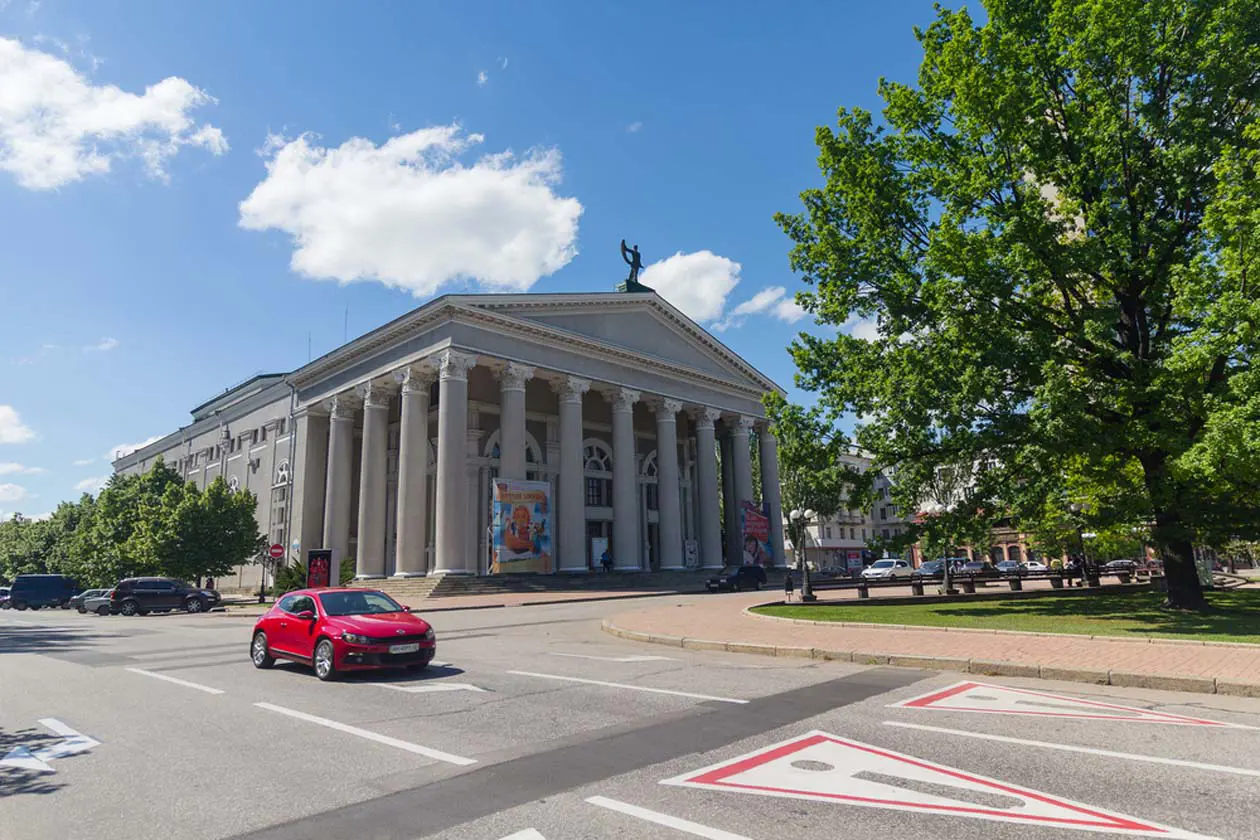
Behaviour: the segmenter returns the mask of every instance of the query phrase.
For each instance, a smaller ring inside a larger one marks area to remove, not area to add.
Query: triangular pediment
[[[602,294],[598,295],[556,295],[470,296],[460,303],[537,324],[545,329],[574,334],[609,345],[727,380],[733,384],[764,390],[776,389],[774,384],[692,321],[654,294]]]

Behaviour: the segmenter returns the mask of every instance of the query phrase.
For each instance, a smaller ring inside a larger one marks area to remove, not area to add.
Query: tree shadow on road
[[[11,796],[29,794],[50,794],[65,786],[63,782],[57,781],[56,774],[0,765],[0,798]],[[7,755],[12,750],[19,747],[25,747],[32,752],[60,742],[62,736],[55,735],[42,728],[32,727],[17,730],[0,728],[0,759]]]
[[[0,654],[11,653],[45,653],[86,649],[97,644],[98,640],[109,637],[86,629],[51,627],[32,625],[27,627],[0,626]]]

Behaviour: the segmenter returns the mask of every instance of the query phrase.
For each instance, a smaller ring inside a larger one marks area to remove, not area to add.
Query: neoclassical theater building
[[[491,479],[515,478],[550,482],[556,571],[581,574],[600,564],[591,547],[604,538],[617,570],[673,570],[741,561],[739,502],[760,497],[768,507],[774,564],[784,564],[776,440],[766,425],[760,397],[777,386],[654,292],[574,293],[442,296],[294,371],[256,377],[195,408],[191,424],[114,462],[116,472],[143,472],[158,456],[203,487],[218,476],[257,494],[259,528],[297,560],[310,548],[332,548],[337,562],[351,562],[360,578],[489,573]],[[755,495],[750,434],[757,429],[761,487]],[[258,567],[244,567],[230,585],[257,586]]]

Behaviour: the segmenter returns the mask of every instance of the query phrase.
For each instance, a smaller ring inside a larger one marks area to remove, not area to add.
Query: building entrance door
[[[603,545],[610,545],[611,541],[612,523],[608,521],[598,520],[588,520],[586,524],[586,547],[588,568],[601,572],[600,559],[598,553],[592,553],[593,540],[604,539]]]

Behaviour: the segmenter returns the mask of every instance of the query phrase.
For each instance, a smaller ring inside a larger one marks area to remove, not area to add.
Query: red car
[[[255,624],[250,648],[252,663],[259,669],[270,668],[279,657],[312,665],[318,678],[325,681],[333,679],[342,671],[378,668],[425,668],[433,658],[436,648],[434,631],[428,623],[381,591],[361,588],[323,588],[299,590],[286,594]]]

